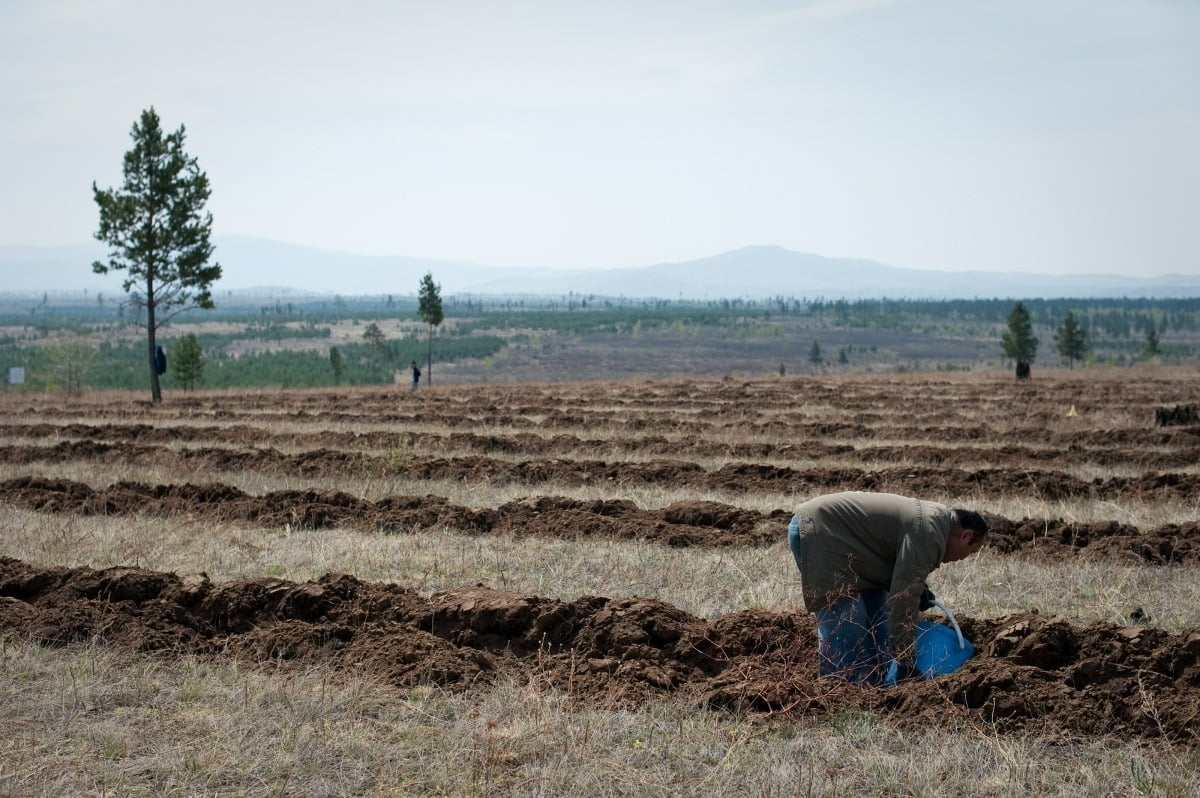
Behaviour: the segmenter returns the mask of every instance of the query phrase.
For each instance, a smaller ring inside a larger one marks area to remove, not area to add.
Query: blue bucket
[[[953,628],[932,621],[922,620],[917,622],[916,653],[915,664],[922,677],[928,679],[952,673],[962,666],[974,653],[974,646],[963,637],[956,620],[947,608],[938,601],[934,604],[945,613],[953,625]],[[898,668],[897,663],[893,661],[887,675],[887,684],[895,684]]]
[[[960,634],[950,627],[930,621],[918,621],[917,626],[916,655],[916,666],[924,678],[931,678],[952,673],[962,666],[974,653],[974,646],[964,638],[960,639]]]

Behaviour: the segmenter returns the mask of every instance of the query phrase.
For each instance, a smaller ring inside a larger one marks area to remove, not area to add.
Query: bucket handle
[[[965,648],[966,643],[958,623],[952,612],[939,600],[933,600],[934,606],[938,607],[949,619],[957,635],[960,649]]]

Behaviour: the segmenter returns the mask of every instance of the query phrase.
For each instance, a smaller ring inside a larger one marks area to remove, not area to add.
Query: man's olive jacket
[[[928,575],[942,563],[953,521],[952,510],[941,504],[885,493],[849,492],[820,496],[802,504],[796,511],[800,526],[802,594],[806,608],[812,612],[867,589],[889,590],[887,605],[888,633],[893,650],[898,659],[911,659],[920,600]]]

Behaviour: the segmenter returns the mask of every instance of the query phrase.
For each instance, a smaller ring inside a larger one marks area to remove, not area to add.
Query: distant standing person
[[[915,663],[916,622],[920,611],[933,605],[934,597],[924,581],[942,563],[956,562],[979,551],[989,531],[986,521],[976,512],[892,494],[864,492],[842,492],[817,497],[800,505],[789,526],[789,544],[801,576],[804,605],[815,615],[818,628],[818,675],[865,685],[882,685],[893,658],[898,664],[898,680],[920,678]]]
[[[413,360],[411,364],[411,373],[412,375],[411,386],[414,390],[418,388],[421,372],[415,360]]]

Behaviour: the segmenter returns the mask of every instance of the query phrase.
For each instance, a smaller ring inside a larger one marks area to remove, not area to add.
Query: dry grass
[[[439,690],[404,691],[328,669],[281,672],[186,656],[122,654],[95,644],[58,649],[0,637],[0,795],[379,795],[642,795],[1183,796],[1200,794],[1200,754],[1193,748],[1124,740],[1004,736],[976,727],[950,727],[903,735],[866,714],[847,714],[828,722],[757,720],[706,711],[680,700],[619,712],[577,706],[540,683],[505,683],[471,700]],[[473,583],[564,599],[587,595],[653,597],[708,618],[747,608],[791,610],[798,606],[798,579],[783,540],[767,549],[673,549],[633,542],[468,537],[438,528],[415,535],[375,535],[347,529],[271,529],[152,517],[89,517],[36,513],[0,505],[0,554],[47,566],[137,566],[185,574],[205,571],[214,581],[271,576],[301,581],[340,571],[371,581],[394,581],[427,593]],[[931,587],[959,613],[988,618],[1035,608],[1079,622],[1121,622],[1138,606],[1154,626],[1177,632],[1200,627],[1199,569],[1077,561],[1045,562],[986,553],[935,572]],[[367,474],[321,479],[264,473],[170,472],[162,469],[82,463],[0,467],[0,480],[31,474],[81,481],[98,488],[123,479],[156,484],[223,482],[253,494],[303,488],[341,491],[364,498],[433,494],[470,507],[493,507],[536,492],[579,498],[626,498],[650,510],[681,500],[708,499],[764,512],[791,507],[808,497],[785,493],[733,494],[648,487],[631,490],[424,482]],[[1196,519],[1196,502],[1128,503],[944,495],[924,497],[1017,519],[1113,520],[1146,528]],[[270,435],[329,429],[360,432],[391,428],[371,422],[309,425],[264,413],[253,422]],[[114,398],[101,393],[81,400],[59,422],[110,423],[89,408]],[[556,430],[594,441],[630,433],[601,427]],[[1129,425],[1121,410],[1081,418],[1088,426]],[[837,407],[813,403],[789,411],[811,418],[838,417]],[[947,445],[928,441],[892,441],[884,431],[859,445]],[[724,428],[709,440],[752,441]],[[948,423],[970,425],[978,421],[966,410]],[[791,467],[831,467],[823,462],[779,461]],[[1088,469],[1081,477],[1112,476],[1117,471]],[[979,409],[978,419],[997,417],[994,410]]]
[[[215,471],[198,464],[191,472],[152,465],[94,462],[39,463],[35,472],[44,477],[79,481],[98,490],[124,480],[149,484],[223,483],[257,496],[283,490],[309,489],[338,491],[371,501],[397,495],[436,495],[463,506],[489,509],[528,495],[541,494],[588,500],[620,498],[632,500],[645,509],[659,509],[677,501],[710,500],[761,512],[789,509],[812,497],[791,491],[751,493],[645,485],[615,489],[602,485],[583,486],[471,483],[454,480],[412,480],[400,474],[387,474],[385,468],[364,465],[357,474],[317,477],[253,471]],[[944,492],[927,494],[921,498],[982,511],[1015,520],[1030,518],[1061,519],[1072,522],[1114,521],[1149,530],[1170,523],[1185,523],[1200,517],[1200,501],[1173,499],[1125,503],[1081,497],[1053,501],[1020,492],[1006,498]],[[28,466],[0,463],[0,481],[29,475]],[[1111,469],[1089,474],[1087,478],[1115,476],[1118,472]],[[810,462],[792,467],[829,467],[829,461]],[[415,453],[406,448],[402,454],[404,458]]]
[[[1006,737],[968,726],[902,734],[866,715],[848,714],[827,722],[769,722],[719,715],[677,700],[622,713],[573,705],[539,684],[504,684],[471,700],[436,690],[398,691],[333,670],[275,673],[191,657],[123,655],[97,645],[55,650],[9,639],[0,647],[0,684],[6,685],[0,732],[0,795],[529,795],[848,795],[1002,796],[1193,795],[1200,789],[1200,757],[1191,749],[1123,740]],[[131,565],[187,573],[205,571],[216,580],[272,575],[297,581],[340,570],[370,580],[394,580],[426,592],[480,581],[496,587],[567,599],[584,594],[653,596],[707,618],[747,607],[795,608],[798,584],[784,545],[756,550],[674,550],[638,543],[466,537],[438,529],[415,535],[373,535],[347,530],[271,530],[141,517],[107,518],[51,515],[0,508],[6,554],[46,565]],[[1036,606],[1081,621],[1120,620],[1134,594],[1156,626],[1177,630],[1200,625],[1200,582],[1194,569],[1040,564],[986,553],[938,572],[934,588],[959,611],[979,616],[1005,614]]]
[[[863,714],[848,713],[821,724],[752,721],[665,702],[622,713],[575,706],[539,684],[503,683],[481,698],[467,699],[436,690],[399,691],[349,675],[320,671],[271,673],[188,657],[122,656],[97,645],[52,650],[9,639],[0,650],[0,678],[6,686],[0,717],[0,793],[27,796],[230,795],[253,796],[541,796],[720,795],[724,796],[963,795],[1010,796],[1194,795],[1200,784],[1194,752],[1106,739],[1056,740],[997,736],[966,726],[904,735]]]
[[[0,526],[11,533],[5,554],[42,565],[106,567],[131,565],[183,574],[204,572],[216,581],[270,576],[302,582],[332,572],[348,573],[368,581],[392,581],[425,593],[480,582],[495,588],[569,600],[585,595],[654,597],[706,619],[749,608],[794,609],[799,605],[799,578],[783,541],[769,548],[673,549],[641,542],[521,538],[502,535],[466,536],[443,529],[422,530],[419,535],[366,533],[349,529],[270,529],[151,517],[91,517],[37,513],[0,506]],[[1177,632],[1200,627],[1200,574],[1192,567],[1163,567],[1078,560],[1052,562],[985,553],[938,570],[930,577],[931,588],[956,611],[978,617],[994,617],[1035,609],[1083,624],[1097,622],[1127,623],[1130,612],[1138,606],[1154,626]]]

